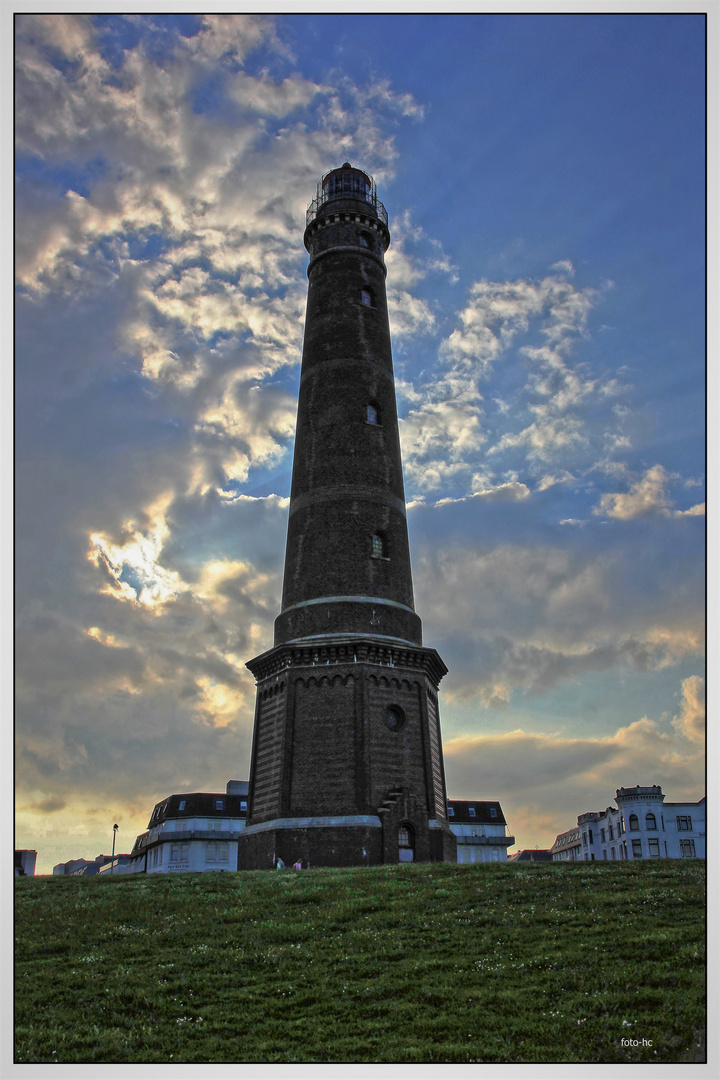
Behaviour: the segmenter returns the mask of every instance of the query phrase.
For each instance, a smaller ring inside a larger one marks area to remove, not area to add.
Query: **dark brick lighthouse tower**
[[[258,684],[250,776],[248,822],[239,842],[238,869],[271,868],[280,857],[286,865],[337,866],[456,859],[455,839],[446,820],[446,793],[437,697],[438,684],[447,670],[436,651],[422,646],[421,619],[415,614],[386,295],[384,254],[390,242],[386,212],[371,177],[347,163],[323,177],[308,211],[304,242],[310,255],[308,295],[281,613],[275,623],[275,647],[247,663]]]

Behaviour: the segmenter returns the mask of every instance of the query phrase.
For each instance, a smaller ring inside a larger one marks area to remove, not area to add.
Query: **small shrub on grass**
[[[16,879],[16,1061],[21,1062],[554,1062],[667,1062],[704,1060],[704,864],[663,860],[653,863],[500,865],[480,866],[428,865],[295,872]]]

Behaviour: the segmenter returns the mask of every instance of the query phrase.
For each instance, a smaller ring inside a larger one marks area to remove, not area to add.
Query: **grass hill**
[[[451,865],[408,865],[360,869],[16,879],[16,1062],[520,1062],[671,1062],[704,1060],[705,865],[701,862],[662,860],[618,863]]]

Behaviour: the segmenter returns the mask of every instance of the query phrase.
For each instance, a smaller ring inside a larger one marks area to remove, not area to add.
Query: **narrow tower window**
[[[372,558],[387,558],[387,544],[386,537],[381,533],[377,533],[372,536]]]
[[[414,830],[410,824],[404,823],[399,827],[398,835],[399,862],[410,862],[414,861]]]
[[[366,232],[361,232],[359,235],[359,244],[366,248],[370,248],[371,244],[371,239],[370,235]]]
[[[380,425],[380,409],[376,402],[369,402],[367,406],[366,417],[367,423],[375,425]]]
[[[361,290],[361,301],[364,306],[374,307],[374,299],[372,291],[369,289],[365,288]]]

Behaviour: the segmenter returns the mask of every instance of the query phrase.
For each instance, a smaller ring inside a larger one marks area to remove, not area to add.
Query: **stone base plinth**
[[[344,824],[341,819],[281,819],[258,826],[250,826],[241,833],[238,844],[238,870],[273,869],[280,858],[287,868],[300,861],[304,869],[314,867],[373,866],[383,864],[383,832],[380,819],[371,815],[358,816],[356,820],[351,818]]]

